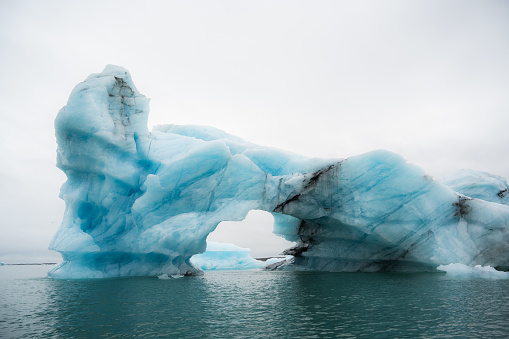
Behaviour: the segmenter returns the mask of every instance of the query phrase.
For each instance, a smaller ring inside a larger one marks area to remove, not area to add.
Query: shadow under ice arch
[[[284,269],[340,271],[430,271],[439,265],[454,262],[509,267],[509,209],[504,200],[489,202],[464,196],[429,178],[420,168],[407,163],[401,156],[385,151],[376,151],[342,160],[309,158],[275,149],[255,145],[211,127],[164,125],[147,131],[148,99],[138,92],[126,69],[110,65],[101,73],[92,75],[75,87],[66,106],[59,113],[55,122],[58,152],[57,166],[67,174],[67,180],[60,192],[67,206],[62,224],[49,246],[62,254],[64,261],[49,272],[50,276],[58,278],[88,278],[172,274],[193,274],[199,271],[189,261],[193,255],[205,251],[207,235],[222,221],[241,221],[253,208],[270,212],[275,216],[275,232],[298,245],[287,251],[295,256],[294,262],[278,267]]]

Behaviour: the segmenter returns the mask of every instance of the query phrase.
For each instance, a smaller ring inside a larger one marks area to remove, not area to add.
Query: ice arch
[[[67,206],[62,223],[49,248],[61,252],[64,260],[50,272],[50,277],[75,278],[196,273],[197,269],[189,263],[190,256],[205,251],[206,237],[222,220],[240,221],[253,209],[268,211],[275,215],[275,232],[298,244],[290,251],[296,260],[283,268],[337,271],[432,270],[438,265],[453,262],[507,267],[509,262],[509,206],[466,197],[431,179],[419,168],[408,163],[398,155],[385,151],[376,151],[342,160],[309,158],[275,149],[255,145],[211,127],[166,125],[155,127],[150,133],[147,128],[148,101],[135,87],[128,72],[121,67],[109,66],[101,73],[92,75],[75,87],[66,106],[58,114],[55,123],[57,143],[57,166],[67,174],[67,180],[60,192]]]

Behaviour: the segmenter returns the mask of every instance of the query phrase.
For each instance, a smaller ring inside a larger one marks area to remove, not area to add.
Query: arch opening
[[[251,249],[251,257],[258,259],[264,260],[275,257],[283,257],[283,251],[294,246],[295,243],[287,240],[280,236],[273,233],[274,227],[274,218],[272,214],[266,211],[260,210],[251,210],[242,221],[223,221],[217,226],[215,230],[208,235],[207,242],[229,243],[242,248],[247,248]]]

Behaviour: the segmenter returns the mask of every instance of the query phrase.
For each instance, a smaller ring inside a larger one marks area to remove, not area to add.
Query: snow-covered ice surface
[[[494,268],[490,266],[485,266],[477,265],[473,267],[458,263],[446,265],[441,265],[436,268],[440,271],[445,271],[448,275],[452,277],[463,278],[467,278],[500,279],[509,279],[509,272],[498,271]]]
[[[261,268],[266,264],[262,261],[256,260],[250,256],[250,249],[246,248],[242,248],[232,244],[212,242],[207,242],[207,248],[205,253],[196,255],[191,258],[191,263],[203,270],[236,270]]]
[[[438,265],[454,262],[469,265],[487,265],[504,269],[509,268],[509,207],[500,202],[479,199],[473,194],[459,193],[440,182],[432,180],[421,168],[408,163],[399,155],[386,151],[375,151],[345,159],[325,159],[309,158],[272,148],[255,145],[213,127],[163,125],[147,131],[148,99],[139,93],[126,69],[108,65],[102,73],[91,75],[74,89],[67,104],[58,114],[55,123],[57,143],[57,166],[67,174],[67,180],[60,191],[66,207],[62,224],[49,246],[63,255],[63,262],[48,273],[54,278],[98,278],[120,276],[178,276],[201,271],[191,261],[192,256],[205,251],[207,237],[221,221],[241,221],[251,209],[270,211],[275,217],[274,233],[298,244],[284,254],[294,256],[287,265],[275,265],[282,269],[341,271],[435,271]]]

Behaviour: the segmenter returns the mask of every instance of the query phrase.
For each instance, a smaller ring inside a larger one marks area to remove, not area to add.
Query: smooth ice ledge
[[[247,248],[242,248],[232,244],[212,242],[207,242],[207,247],[206,252],[196,255],[191,258],[191,263],[203,270],[240,270],[261,268],[266,264],[262,261],[256,260],[250,256],[251,249]]]
[[[275,263],[271,268],[286,269],[338,271],[435,271],[437,266],[454,262],[471,266],[488,265],[501,269],[509,269],[509,206],[504,204],[508,187],[505,181],[490,177],[477,186],[489,187],[497,198],[464,188],[472,176],[463,176],[443,184],[430,178],[422,169],[408,163],[399,155],[386,151],[375,151],[345,159],[316,159],[253,144],[213,127],[161,125],[148,132],[147,125],[149,100],[138,92],[127,70],[116,66],[107,66],[102,73],[91,75],[74,89],[67,104],[59,113],[55,121],[57,143],[57,166],[67,174],[67,180],[60,190],[66,208],[61,226],[49,246],[63,255],[63,262],[52,269],[48,275],[57,278],[100,278],[122,276],[179,276],[201,272],[192,260],[194,255],[205,252],[207,237],[221,221],[241,221],[251,209],[269,211],[275,216],[274,233],[298,244],[284,253],[293,259],[283,264]]]

